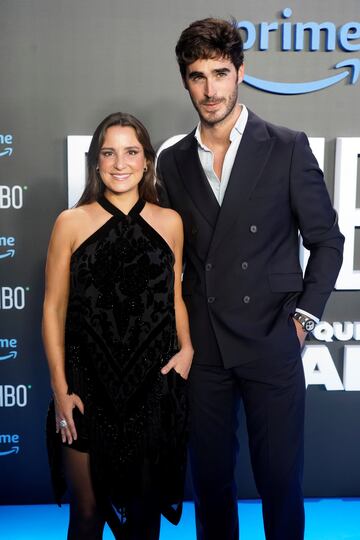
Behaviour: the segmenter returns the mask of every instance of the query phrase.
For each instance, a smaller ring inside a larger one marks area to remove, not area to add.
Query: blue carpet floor
[[[54,505],[38,505],[34,506],[0,506],[0,540],[65,540],[68,516],[68,506],[64,505],[61,509]],[[360,499],[312,499],[306,501],[306,540],[360,540]],[[257,501],[240,501],[239,506],[239,511],[241,527],[241,540],[265,540],[262,524],[261,511],[261,504]],[[163,519],[161,531],[161,540],[195,540],[194,515],[193,503],[185,503],[183,516],[180,524],[176,528]],[[104,540],[110,540],[114,538],[107,528],[104,535]]]

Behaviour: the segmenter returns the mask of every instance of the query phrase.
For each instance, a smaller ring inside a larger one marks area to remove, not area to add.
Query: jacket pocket
[[[273,292],[297,292],[303,290],[303,277],[301,273],[274,273],[268,275],[269,282],[270,288]]]

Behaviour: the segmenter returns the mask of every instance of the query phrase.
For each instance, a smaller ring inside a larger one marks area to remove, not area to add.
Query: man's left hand
[[[293,320],[298,338],[299,340],[301,350],[304,346],[305,339],[307,335],[307,333],[303,328],[302,326],[297,320],[293,319]]]

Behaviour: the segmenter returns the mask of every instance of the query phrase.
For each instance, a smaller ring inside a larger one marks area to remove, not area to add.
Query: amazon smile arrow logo
[[[17,356],[17,351],[11,351],[7,354],[2,356],[0,356],[0,361],[10,360],[11,359],[15,359]]]
[[[9,455],[14,453],[17,454],[19,453],[19,447],[17,446],[13,446],[11,450],[0,452],[0,456],[4,456]]]
[[[6,253],[0,254],[0,259],[5,259],[3,258],[12,257],[10,258],[14,257],[15,253],[15,250],[13,249],[9,249],[5,252]]]
[[[360,59],[354,58],[349,60],[345,60],[336,64],[333,69],[336,69],[348,66],[350,68],[341,73],[332,76],[327,78],[313,81],[296,83],[287,83],[264,80],[247,75],[244,76],[244,82],[253,87],[272,93],[292,95],[299,94],[303,94],[318,91],[328,87],[332,86],[349,77],[350,84],[355,84],[358,79],[360,71]]]
[[[4,151],[0,152],[0,157],[9,156],[11,156],[13,151],[14,150],[10,147],[6,147]]]

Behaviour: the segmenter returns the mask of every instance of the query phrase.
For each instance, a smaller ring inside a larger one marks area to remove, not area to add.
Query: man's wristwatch
[[[295,312],[292,317],[299,322],[304,330],[304,331],[308,332],[312,332],[314,329],[316,325],[315,321],[309,317],[299,312]]]

